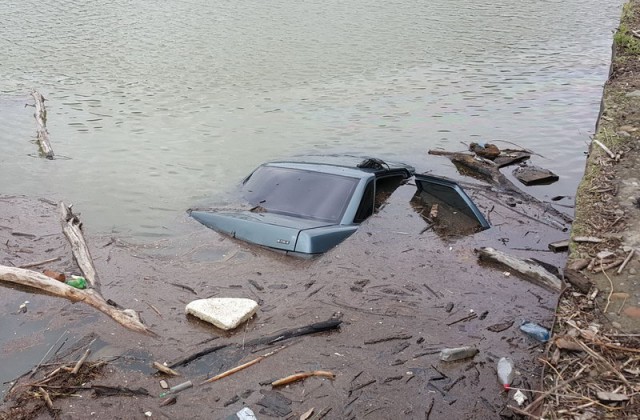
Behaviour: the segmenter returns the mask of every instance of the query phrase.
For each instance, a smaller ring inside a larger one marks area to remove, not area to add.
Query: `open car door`
[[[415,174],[415,180],[417,188],[416,197],[424,204],[431,206],[436,205],[446,207],[451,215],[460,214],[465,220],[458,223],[466,225],[475,225],[475,230],[478,231],[488,229],[490,226],[484,216],[471,199],[459,185],[455,181],[429,175],[419,174]]]

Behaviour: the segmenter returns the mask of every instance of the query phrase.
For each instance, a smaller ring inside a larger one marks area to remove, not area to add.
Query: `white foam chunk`
[[[190,302],[186,307],[186,313],[195,316],[220,328],[226,330],[233,329],[254,315],[259,305],[254,300],[245,298],[209,298],[207,299],[201,299]]]

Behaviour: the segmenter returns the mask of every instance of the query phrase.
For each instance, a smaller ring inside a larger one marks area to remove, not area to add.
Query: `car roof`
[[[386,173],[392,173],[403,172],[408,176],[412,175],[415,171],[413,167],[403,164],[382,162],[383,165],[372,167],[358,167],[358,164],[363,163],[364,159],[351,162],[346,161],[339,163],[316,162],[302,161],[279,161],[267,162],[261,166],[271,166],[311,171],[363,179],[369,178],[373,176],[380,176]]]

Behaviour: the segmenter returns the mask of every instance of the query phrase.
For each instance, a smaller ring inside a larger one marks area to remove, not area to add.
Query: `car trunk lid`
[[[223,212],[191,211],[191,217],[208,227],[219,232],[225,233],[239,239],[265,246],[294,252],[298,234],[303,230],[332,225],[326,222],[295,218],[271,213],[254,213],[249,211],[235,212]]]

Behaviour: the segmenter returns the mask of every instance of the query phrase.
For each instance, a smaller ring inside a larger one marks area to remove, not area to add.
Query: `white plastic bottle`
[[[505,390],[509,390],[515,375],[515,370],[514,366],[513,361],[509,358],[502,357],[498,362],[497,367],[497,374],[500,382],[503,386]]]

